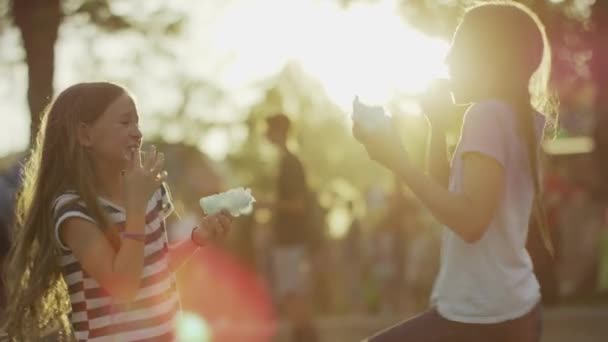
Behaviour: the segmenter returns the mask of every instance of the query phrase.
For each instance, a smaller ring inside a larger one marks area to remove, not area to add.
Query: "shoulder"
[[[506,133],[514,130],[515,126],[512,122],[514,116],[510,107],[507,103],[496,100],[486,100],[473,104],[466,111],[458,149],[461,155],[469,155],[480,154],[485,157],[489,157],[497,161],[502,165],[506,165],[507,159],[507,147],[510,143],[512,134]]]
[[[295,167],[302,168],[302,163],[300,159],[297,155],[292,152],[288,152],[285,157],[285,163],[288,165],[292,167]]]
[[[57,196],[54,200],[52,204],[52,209],[53,215],[56,220],[62,216],[68,213],[73,212],[78,212],[84,214],[89,215],[89,212],[84,201],[82,199],[76,192],[72,191],[66,191]]]
[[[514,113],[512,107],[507,103],[503,101],[494,99],[489,99],[472,104],[467,110],[465,114],[465,121],[488,121],[492,120],[500,122],[514,118]]]
[[[92,233],[97,224],[90,213],[85,203],[77,193],[73,191],[67,191],[57,196],[53,202],[52,208],[55,236],[58,243],[63,250],[70,250],[65,238],[66,233],[71,232],[67,235],[73,235],[74,227],[80,227],[76,231],[86,235]]]

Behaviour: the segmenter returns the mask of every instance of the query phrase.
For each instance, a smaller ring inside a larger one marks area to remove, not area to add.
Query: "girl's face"
[[[131,97],[125,93],[117,98],[93,124],[87,127],[86,142],[96,163],[106,163],[106,165],[116,165],[117,168],[123,169],[130,158],[130,151],[135,148],[138,154],[142,141],[142,134],[139,128],[139,118],[135,104]]]
[[[458,30],[454,36],[451,47],[446,58],[446,63],[449,72],[451,89],[456,103],[469,103],[478,101],[479,99],[491,94],[495,89],[497,74],[497,61],[482,51],[482,46],[474,41],[474,37],[468,37],[470,35]]]

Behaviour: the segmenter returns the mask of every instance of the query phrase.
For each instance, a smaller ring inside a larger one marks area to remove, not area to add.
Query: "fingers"
[[[230,227],[232,223],[232,217],[230,214],[226,214],[222,212],[218,217],[218,221],[224,230],[228,230]]]
[[[144,155],[144,159],[141,164],[143,168],[147,170],[151,170],[154,166],[156,164],[157,158],[157,149],[155,145],[151,145],[148,150]]]
[[[126,154],[125,156],[127,161],[126,165],[126,169],[128,170],[132,169],[137,165],[138,165],[139,156],[139,152],[137,148],[131,148]]]
[[[140,164],[143,170],[148,171],[153,177],[155,182],[159,184],[167,180],[168,173],[164,169],[165,162],[165,158],[163,153],[157,151],[157,147],[155,145],[151,145],[147,151],[142,153],[143,155],[143,160],[141,160]]]
[[[168,174],[168,172],[164,170],[161,172],[156,174],[155,179],[156,183],[159,185],[167,180]]]
[[[353,101],[353,112],[355,112],[361,104],[358,96],[355,96],[354,100]]]
[[[164,170],[165,158],[163,153],[157,153],[154,163],[150,167],[150,171],[152,174],[156,174],[160,173]]]
[[[215,222],[214,227],[217,235],[221,236],[225,236],[229,230],[232,222],[232,218],[230,215],[226,215],[222,213],[221,213],[214,215],[214,217]]]
[[[354,138],[360,142],[364,142],[366,140],[366,136],[364,132],[361,128],[357,123],[353,123],[352,132]]]
[[[220,213],[208,216],[203,219],[202,225],[207,231],[210,236],[214,238],[221,238],[225,237],[230,230],[232,222],[232,216],[223,211]]]
[[[131,160],[133,163],[132,167],[137,167],[137,166],[141,167],[142,163],[142,160],[140,150],[137,148],[132,148],[132,153]]]

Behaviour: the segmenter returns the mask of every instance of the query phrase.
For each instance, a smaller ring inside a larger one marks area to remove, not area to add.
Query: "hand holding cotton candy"
[[[385,114],[384,109],[380,106],[371,106],[361,103],[358,97],[355,97],[353,104],[353,111],[352,118],[355,123],[363,128],[368,133],[373,133],[375,134],[380,133],[385,130],[390,126],[390,118]]]
[[[221,193],[201,198],[199,201],[199,205],[208,216],[219,212],[222,210],[227,210],[233,216],[237,217],[241,215],[246,215],[252,212],[253,208],[253,204],[256,200],[251,194],[251,190],[240,187]]]

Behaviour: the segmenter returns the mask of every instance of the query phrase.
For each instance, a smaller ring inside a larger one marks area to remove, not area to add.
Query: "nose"
[[[135,125],[133,129],[131,131],[131,137],[134,138],[141,146],[142,138],[143,140],[143,135],[138,125]]]
[[[445,65],[449,68],[451,68],[453,60],[453,50],[450,48],[446,54],[443,61]]]
[[[452,78],[454,74],[454,69],[456,68],[455,63],[454,57],[452,53],[448,53],[446,56],[446,58],[444,60],[444,64],[446,67],[448,75],[448,78]]]

